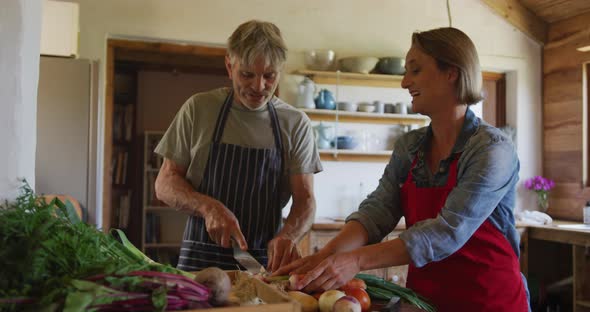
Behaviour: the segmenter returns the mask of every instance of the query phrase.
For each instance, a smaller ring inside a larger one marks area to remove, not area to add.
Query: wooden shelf
[[[590,308],[590,300],[577,300],[576,303],[576,305],[581,307]]]
[[[334,149],[328,150],[319,150],[320,156],[321,161],[341,161],[364,162],[388,162],[390,158],[393,151],[386,151],[366,152],[354,150],[346,150],[342,149],[338,150]]]
[[[181,244],[182,243],[146,243],[145,246],[145,248],[180,248]]]
[[[400,124],[405,125],[415,125],[413,124],[425,125],[431,120],[427,117],[419,114],[400,114],[382,113],[384,114],[376,113],[353,112],[333,110],[313,109],[299,109],[306,113],[310,119],[318,121],[341,122],[367,123],[376,124],[396,125]]]
[[[292,74],[303,75],[310,77],[315,83],[320,84],[348,85],[357,86],[379,87],[392,88],[401,88],[401,82],[404,76],[398,75],[368,74],[352,73],[336,71],[335,72],[329,71],[298,70],[297,70]]]

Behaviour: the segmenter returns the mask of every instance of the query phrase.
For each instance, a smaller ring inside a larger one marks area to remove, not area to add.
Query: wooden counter
[[[337,231],[341,229],[344,225],[345,224],[344,220],[340,219],[318,219],[313,224],[311,229],[313,230],[326,231]],[[401,221],[396,227],[393,231],[399,231],[404,230],[406,229],[405,222]]]
[[[584,230],[579,222],[555,221],[551,225],[537,226],[527,226],[526,232],[521,243],[523,250],[521,255],[527,258],[526,266],[522,268],[525,275],[531,280],[531,278],[547,289],[557,287],[566,288],[571,286],[572,297],[571,306],[563,307],[563,310],[568,310],[576,312],[590,312],[590,228]],[[581,228],[570,228],[572,226]]]
[[[345,225],[344,221],[340,219],[319,219],[314,222],[311,229],[314,230],[324,231],[339,230]],[[396,227],[393,231],[401,231],[406,229],[405,222],[401,221]],[[519,228],[527,228],[528,225],[521,223],[517,222],[516,227]],[[559,224],[567,224],[574,223],[569,222],[560,221]]]
[[[552,225],[536,226],[528,226],[528,234],[529,238],[555,242],[560,243],[590,247],[590,226],[585,229],[572,228],[571,226],[581,225],[579,222],[559,221],[554,221]]]

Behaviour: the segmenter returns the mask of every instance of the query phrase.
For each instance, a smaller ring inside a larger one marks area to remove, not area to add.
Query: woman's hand
[[[272,272],[272,276],[277,276],[291,274],[302,274],[307,272],[314,268],[326,258],[327,256],[320,252],[314,254],[309,256],[304,257],[292,262],[285,266],[281,266],[278,270]]]
[[[314,268],[306,273],[303,278],[296,283],[295,288],[298,289],[303,289],[304,292],[309,293],[317,291],[324,291],[341,287],[354,277],[360,270],[359,257],[353,252],[345,252],[332,255],[323,260]]]

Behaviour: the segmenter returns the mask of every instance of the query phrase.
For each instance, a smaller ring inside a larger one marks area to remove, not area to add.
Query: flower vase
[[[547,192],[537,192],[537,202],[541,212],[546,212],[548,209],[548,196]]]

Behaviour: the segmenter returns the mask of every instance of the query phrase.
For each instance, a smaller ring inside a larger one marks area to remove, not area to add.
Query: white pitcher
[[[295,106],[299,108],[307,108],[311,109],[315,108],[314,96],[315,90],[315,85],[313,81],[306,76],[299,85],[298,93],[297,98],[296,104]]]

